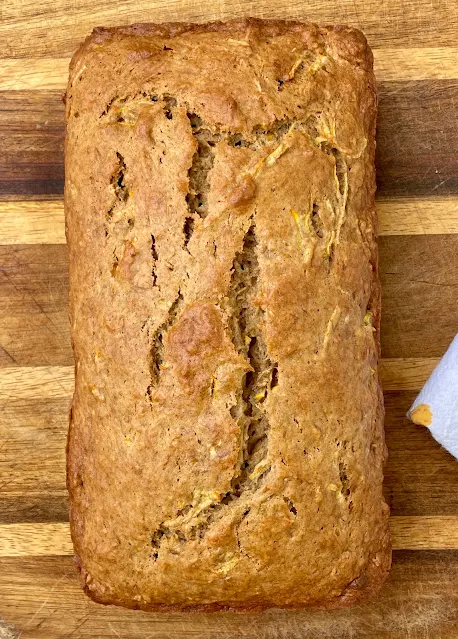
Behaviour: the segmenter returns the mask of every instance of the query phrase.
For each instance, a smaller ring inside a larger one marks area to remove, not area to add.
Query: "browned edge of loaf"
[[[187,32],[209,32],[234,34],[241,30],[258,27],[268,28],[272,36],[282,33],[285,29],[294,30],[302,30],[306,28],[324,35],[331,33],[338,39],[341,47],[340,56],[364,69],[367,73],[368,88],[374,98],[372,118],[372,129],[369,133],[369,139],[372,143],[372,162],[375,162],[375,142],[376,120],[378,99],[373,68],[373,54],[363,33],[358,29],[344,25],[325,25],[321,27],[312,22],[292,20],[264,19],[245,17],[226,21],[194,22],[140,23],[118,27],[95,27],[92,32],[80,45],[72,57],[69,68],[69,78],[67,92],[73,80],[73,71],[77,64],[94,44],[98,44],[126,36],[152,36],[172,38]],[[312,608],[326,610],[344,608],[362,603],[377,593],[387,577],[390,570],[392,559],[392,548],[390,540],[380,551],[383,560],[377,564],[371,559],[366,570],[356,579],[349,584],[342,593],[330,601],[310,604]],[[95,592],[88,587],[79,556],[75,551],[74,563],[79,575],[83,590],[92,601],[105,605],[118,605],[129,609],[156,612],[208,613],[223,612],[256,613],[273,607],[264,605],[231,606],[216,603],[199,605],[155,604],[147,606],[135,605],[124,599],[105,601],[100,593]],[[374,335],[380,357],[380,285],[378,273],[378,254],[375,261],[377,266],[373,280],[373,294],[379,303],[373,305],[373,320],[376,331]],[[68,460],[68,443],[72,426],[72,412],[70,408],[66,452]],[[283,606],[283,609],[294,610],[304,608],[303,605]],[[72,493],[68,480],[68,463],[67,465],[67,486],[71,503]],[[383,407],[383,396],[380,386],[380,402]],[[371,206],[375,211],[375,192]],[[387,453],[385,448],[384,465],[387,460]],[[66,92],[62,99],[66,102]],[[70,116],[67,109],[66,120]],[[71,527],[71,533],[73,542],[73,531]]]
[[[333,600],[323,603],[314,604],[306,607],[320,610],[333,610],[345,608],[363,603],[377,593],[387,577],[390,570],[392,558],[392,549],[390,545],[385,548],[385,552],[382,563],[377,566],[371,561],[368,569],[346,587],[345,591]],[[216,603],[197,605],[177,605],[156,604],[148,606],[132,605],[132,602],[121,598],[117,600],[104,601],[100,595],[89,588],[84,577],[84,573],[78,556],[75,552],[74,562],[79,575],[83,591],[93,602],[105,605],[115,605],[134,610],[141,610],[145,612],[160,613],[178,612],[183,613],[216,613],[220,612],[251,613],[258,613],[273,608],[272,606],[256,605],[239,606],[235,607]],[[297,610],[305,608],[305,606],[300,605],[282,606],[283,610]]]
[[[70,73],[69,84],[71,84],[73,70],[79,60],[93,44],[100,44],[107,40],[114,39],[118,36],[152,36],[172,38],[187,32],[225,32],[233,34],[241,30],[261,26],[269,28],[272,36],[282,33],[286,28],[292,30],[301,30],[305,28],[325,35],[331,31],[338,36],[342,36],[341,40],[346,50],[346,59],[351,60],[369,72],[373,72],[373,54],[363,33],[358,29],[344,25],[325,25],[321,27],[312,22],[292,20],[262,19],[250,17],[221,21],[213,21],[204,23],[188,22],[148,23],[139,23],[118,27],[95,27],[92,32],[81,44],[72,57],[70,64]]]

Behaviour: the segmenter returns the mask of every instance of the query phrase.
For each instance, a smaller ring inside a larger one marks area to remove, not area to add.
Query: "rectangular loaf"
[[[201,610],[348,606],[377,591],[390,566],[388,510],[381,493],[385,453],[382,398],[378,378],[380,300],[375,233],[374,168],[376,101],[371,51],[360,31],[293,22],[246,19],[227,23],[148,25],[96,30],[73,57],[66,99],[67,122],[65,207],[70,264],[70,303],[76,379],[68,442],[68,485],[71,503],[71,531],[83,587],[94,600],[147,610]]]

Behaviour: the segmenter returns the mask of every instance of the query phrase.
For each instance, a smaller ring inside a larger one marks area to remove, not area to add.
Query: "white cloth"
[[[407,415],[414,423],[428,427],[435,439],[454,456],[458,459],[458,335],[457,335],[433,372],[408,412]]]

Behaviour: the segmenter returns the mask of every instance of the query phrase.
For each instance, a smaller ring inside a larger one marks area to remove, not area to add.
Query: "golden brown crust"
[[[336,610],[365,603],[368,598],[375,596],[388,575],[391,565],[391,547],[389,543],[380,555],[381,561],[376,563],[366,572],[347,586],[343,593],[332,600],[321,602],[317,601],[312,604],[313,608],[324,610]],[[164,604],[157,604],[145,606],[134,604],[130,600],[119,598],[111,598],[107,602],[88,587],[81,572],[79,557],[75,555],[75,565],[82,578],[82,586],[86,595],[95,602],[105,605],[117,605],[136,610],[143,610],[147,612],[171,612],[194,613],[231,612],[245,613],[260,612],[273,606],[265,605],[250,605],[249,603],[235,607],[230,605],[224,605],[216,603],[208,604],[174,604],[170,605]],[[305,606],[299,602],[297,604],[281,605],[284,610],[298,610]]]
[[[67,94],[66,215],[70,260],[70,308],[76,367],[76,387],[69,427],[67,481],[70,494],[72,538],[84,590],[96,601],[146,610],[257,610],[272,606],[336,608],[355,604],[376,591],[390,569],[388,511],[381,492],[384,459],[383,404],[376,371],[379,346],[380,296],[375,238],[374,169],[376,99],[371,53],[361,32],[345,27],[324,27],[296,22],[243,19],[226,23],[145,25],[95,30],[73,57]]]

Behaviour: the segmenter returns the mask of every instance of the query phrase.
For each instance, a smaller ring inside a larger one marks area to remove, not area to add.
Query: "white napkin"
[[[434,438],[453,455],[458,459],[458,335],[457,335],[433,372],[406,415],[413,423],[428,427]]]

